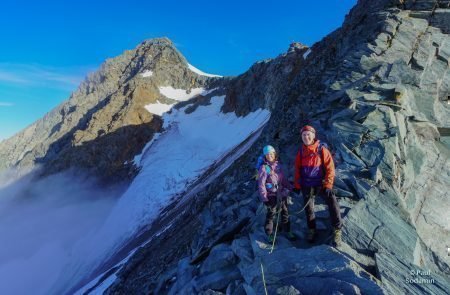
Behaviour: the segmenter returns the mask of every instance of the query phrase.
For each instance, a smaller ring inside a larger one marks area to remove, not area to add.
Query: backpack
[[[253,178],[257,181],[259,176],[259,171],[260,167],[264,164],[264,155],[260,155],[257,159],[257,161],[255,167],[255,173]],[[269,174],[270,174],[271,170],[271,168],[267,165],[265,165],[266,173]]]

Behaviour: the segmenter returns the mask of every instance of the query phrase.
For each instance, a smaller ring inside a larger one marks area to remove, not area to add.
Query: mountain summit
[[[139,153],[156,132],[160,132],[162,124],[160,116],[163,110],[169,110],[171,105],[187,98],[201,94],[204,89],[209,87],[219,76],[205,74],[189,64],[168,38],[158,38],[145,41],[132,50],[125,51],[122,55],[106,60],[96,72],[89,75],[68,100],[16,135],[0,143],[0,170],[7,168],[31,168],[37,165],[43,165],[43,174],[50,174],[71,168],[80,168],[102,178],[126,178],[132,171],[131,163],[135,155]]]

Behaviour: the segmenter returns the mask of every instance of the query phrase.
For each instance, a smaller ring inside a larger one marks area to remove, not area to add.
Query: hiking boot
[[[314,229],[310,229],[308,230],[307,239],[309,243],[314,243],[314,242],[316,238],[316,230]]]
[[[269,234],[268,236],[267,234],[267,239],[268,243],[272,244],[274,241],[274,235],[273,234]]]
[[[341,246],[342,240],[342,234],[341,229],[335,228],[333,234],[333,245],[337,247]]]
[[[290,231],[286,233],[286,235],[287,239],[291,241],[294,241],[298,238]]]

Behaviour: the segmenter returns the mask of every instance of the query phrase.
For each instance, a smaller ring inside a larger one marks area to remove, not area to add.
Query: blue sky
[[[145,39],[165,36],[170,38],[191,64],[205,72],[223,75],[237,75],[245,71],[255,62],[262,59],[274,57],[286,51],[291,41],[298,41],[308,45],[313,44],[341,25],[345,16],[357,0],[305,1],[301,0],[275,1],[262,0],[258,1],[194,1],[138,1],[134,0],[122,1],[43,1],[9,1],[2,5],[0,12],[0,95],[0,140],[11,136],[39,118],[66,99],[88,73],[94,71],[105,59],[119,55],[125,50],[134,48]]]

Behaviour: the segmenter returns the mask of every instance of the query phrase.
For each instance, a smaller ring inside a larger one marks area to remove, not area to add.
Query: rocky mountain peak
[[[146,105],[157,104],[171,105],[179,102],[171,97],[170,93],[176,90],[190,94],[192,89],[207,89],[222,78],[205,75],[191,66],[168,38],[157,38],[144,41],[132,50],[126,50],[121,55],[106,60],[97,71],[89,75],[71,95],[69,99],[48,113],[44,117],[11,138],[0,143],[0,170],[13,167],[32,168],[38,163],[44,165],[45,174],[52,173],[75,167],[83,168],[105,178],[114,175],[126,178],[132,168],[131,161],[156,132],[160,131],[162,124],[160,113],[155,114],[146,109]],[[99,155],[100,146],[107,148]],[[167,93],[162,93],[161,87],[165,87]]]
[[[292,42],[289,47],[288,52],[288,53],[291,52],[299,51],[304,53],[305,52],[310,48],[308,46],[303,44],[299,42]]]
[[[80,86],[76,94],[80,94],[87,95],[92,92],[101,89],[100,85],[112,81],[118,85],[122,85],[140,73],[149,72],[162,74],[166,71],[173,70],[174,67],[188,71],[188,65],[187,61],[168,38],[156,38],[144,41],[135,48],[131,50],[126,50],[120,55],[116,57],[107,59],[100,67],[97,71],[87,76],[85,80]]]

